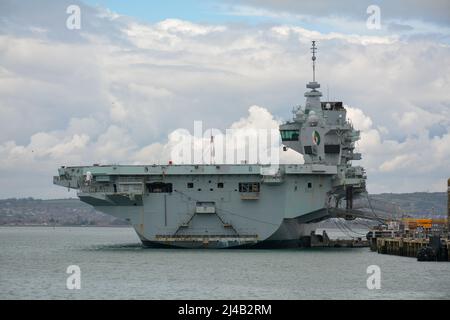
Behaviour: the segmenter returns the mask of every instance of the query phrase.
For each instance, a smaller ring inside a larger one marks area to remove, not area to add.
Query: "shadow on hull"
[[[280,226],[271,236],[264,240],[259,240],[257,235],[251,236],[229,236],[225,235],[219,236],[210,236],[206,237],[206,235],[194,236],[190,239],[185,239],[190,235],[177,237],[178,236],[165,237],[165,239],[149,240],[135,229],[144,246],[150,248],[176,248],[199,249],[271,249],[294,248],[303,248],[311,246],[311,232],[317,228],[317,223],[305,223],[305,221],[317,221],[322,220],[327,213],[322,209],[305,216],[288,219],[284,219]]]
[[[309,237],[302,237],[301,239],[289,240],[267,240],[255,243],[240,244],[213,242],[207,242],[202,243],[194,242],[182,242],[170,244],[160,242],[145,240],[141,240],[144,247],[148,248],[169,249],[282,249],[303,248],[310,247],[310,241]]]

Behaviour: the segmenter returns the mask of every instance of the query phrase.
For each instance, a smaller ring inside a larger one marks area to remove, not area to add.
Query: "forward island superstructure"
[[[54,179],[54,184],[78,190],[80,200],[91,205],[97,210],[128,221],[134,228],[143,244],[150,247],[219,248],[295,247],[302,245],[302,236],[308,236],[315,228],[315,223],[336,216],[353,218],[352,202],[355,197],[366,192],[366,176],[363,167],[352,165],[351,161],[361,159],[361,154],[354,152],[355,143],[360,137],[359,133],[347,119],[346,112],[342,102],[321,102],[320,84],[315,81],[316,44],[312,41],[313,81],[307,84],[306,105],[295,108],[293,119],[280,126],[281,140],[285,149],[289,148],[304,156],[304,164],[279,164],[276,171],[270,170],[270,166],[258,164],[126,165],[104,165],[61,167]]]

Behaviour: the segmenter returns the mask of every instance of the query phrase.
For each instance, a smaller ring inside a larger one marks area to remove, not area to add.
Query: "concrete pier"
[[[420,248],[431,247],[435,249],[437,257],[435,258],[439,261],[450,261],[450,240],[442,238],[439,238],[440,245],[436,245],[430,242],[430,239],[426,238],[377,238],[372,241],[371,245],[371,249],[379,253],[417,258]],[[375,242],[376,240],[376,246],[374,246]]]

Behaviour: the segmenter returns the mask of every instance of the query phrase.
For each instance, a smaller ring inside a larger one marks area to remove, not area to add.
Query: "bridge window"
[[[340,151],[340,145],[325,145],[324,148],[325,153],[338,154]]]
[[[311,146],[304,146],[304,153],[307,154],[313,154],[313,151]]]
[[[299,130],[280,130],[280,134],[281,134],[282,141],[298,141],[299,135]]]
[[[239,183],[239,192],[260,192],[260,183]]]

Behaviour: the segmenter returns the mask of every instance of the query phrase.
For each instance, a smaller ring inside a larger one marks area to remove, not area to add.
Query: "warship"
[[[125,220],[132,225],[144,246],[154,247],[203,248],[251,248],[296,247],[301,246],[303,237],[310,235],[320,221],[334,217],[353,219],[362,213],[353,208],[353,200],[366,193],[366,174],[362,166],[352,166],[352,160],[361,160],[361,154],[355,151],[355,142],[360,139],[360,134],[347,118],[346,110],[341,101],[321,101],[320,84],[315,80],[316,56],[316,42],[312,40],[312,81],[306,84],[305,104],[294,108],[292,120],[282,123],[279,128],[283,150],[291,149],[304,159],[304,164],[279,164],[276,170],[267,170],[267,164],[174,164],[170,162],[166,165],[115,165],[65,166],[58,168],[58,175],[53,178],[54,184],[76,190],[80,200],[91,205],[97,210]]]

